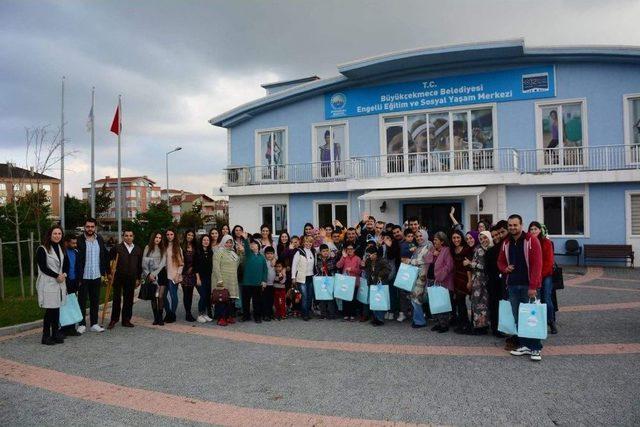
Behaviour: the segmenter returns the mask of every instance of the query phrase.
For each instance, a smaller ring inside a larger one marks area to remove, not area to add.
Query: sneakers
[[[206,321],[207,322],[212,322],[213,320],[210,316],[206,315],[202,315]]]
[[[199,315],[197,318],[197,322],[200,323],[206,323],[208,322],[204,315]]]
[[[535,350],[531,351],[530,359],[533,361],[540,361],[542,360],[541,353],[539,350]]]
[[[510,354],[515,356],[532,355],[532,351],[527,347],[526,346],[522,346],[514,350],[510,351]],[[539,351],[538,354],[539,356]]]
[[[395,319],[399,322],[403,322],[406,318],[405,314],[402,312],[400,312],[397,319]]]
[[[96,325],[91,326],[90,330],[93,332],[104,332],[105,329],[98,324],[94,324]]]
[[[217,321],[217,325],[222,326],[227,326],[228,324],[227,320],[225,318],[221,318]]]
[[[78,333],[82,334],[86,332],[86,326],[82,325],[79,325],[76,330],[77,330]]]

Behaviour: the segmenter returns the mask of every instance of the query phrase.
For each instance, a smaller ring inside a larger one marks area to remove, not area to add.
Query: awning
[[[478,196],[485,191],[486,186],[475,186],[473,187],[457,187],[435,188],[422,188],[406,189],[384,190],[376,190],[368,192],[358,197],[358,200],[372,200],[417,199],[429,199],[452,198],[457,198],[471,196]]]

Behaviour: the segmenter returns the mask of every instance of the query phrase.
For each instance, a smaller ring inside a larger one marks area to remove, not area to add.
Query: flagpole
[[[65,124],[64,115],[64,98],[65,80],[65,76],[62,76],[61,101],[61,126],[60,131],[61,153],[61,158],[60,165],[61,170],[60,175],[60,224],[62,229],[65,230],[65,211],[64,207],[65,201],[64,178],[64,167],[65,153],[64,144],[65,140],[64,135],[64,128]]]
[[[122,241],[122,212],[121,177],[121,152],[122,114],[121,99],[121,95],[119,95],[118,102],[118,155],[117,188],[117,217],[118,237],[120,244]]]
[[[95,116],[94,110],[95,100],[95,87],[92,87],[92,93],[91,116],[91,194],[90,198],[91,208],[91,217],[95,218],[96,215],[95,210],[95,165],[94,144],[95,134],[94,130],[95,126],[94,116]]]

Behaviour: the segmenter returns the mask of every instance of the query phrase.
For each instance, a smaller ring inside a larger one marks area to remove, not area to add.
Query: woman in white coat
[[[38,302],[40,307],[46,309],[43,321],[43,329],[42,344],[49,345],[60,344],[64,342],[64,338],[59,329],[59,323],[60,307],[65,304],[67,295],[66,284],[65,262],[68,263],[62,247],[63,231],[60,227],[54,226],[46,232],[43,243],[36,251],[36,256],[38,271],[37,284]]]

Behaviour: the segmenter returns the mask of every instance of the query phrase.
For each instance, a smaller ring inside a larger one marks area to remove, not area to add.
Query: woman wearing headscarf
[[[238,253],[234,249],[234,238],[227,234],[222,237],[220,244],[213,256],[212,283],[219,289],[224,288],[228,289],[230,300],[228,304],[230,308],[230,312],[225,313],[222,318],[218,318],[218,324],[235,323],[235,315],[234,311],[235,305],[235,301],[239,298],[238,271],[240,265],[244,257],[244,245],[238,247]]]
[[[542,301],[547,304],[547,320],[551,334],[557,334],[557,329],[555,316],[556,304],[554,304],[553,274],[554,256],[554,250],[552,241],[547,237],[548,233],[546,226],[536,221],[532,221],[529,226],[529,233],[538,238],[541,244],[542,252]]]
[[[423,308],[425,288],[425,283],[426,277],[421,274],[419,274],[411,294],[411,301],[413,308],[413,317],[412,328],[418,328],[425,327],[427,322],[425,317]],[[427,237],[427,231],[421,228],[416,234],[415,238],[417,245],[409,262],[409,264],[422,269],[424,265],[424,259],[429,250],[432,246],[432,244]]]
[[[451,294],[454,289],[454,263],[448,245],[448,240],[445,233],[441,232],[437,232],[434,236],[433,241],[433,246],[429,248],[424,258],[423,268],[421,273],[427,286],[437,285],[445,287]],[[441,313],[433,316],[437,324],[431,329],[440,333],[449,331],[449,313]]]
[[[457,333],[465,333],[469,328],[469,320],[466,302],[466,297],[469,293],[468,287],[471,277],[471,273],[464,264],[464,259],[471,260],[473,255],[473,249],[466,244],[464,236],[462,232],[458,230],[453,230],[451,234],[451,244],[450,249],[454,267],[453,271],[454,279],[454,294],[452,303],[453,307],[453,320],[457,325],[454,331]]]
[[[493,244],[490,232],[485,230],[479,233],[478,237],[479,243],[475,248],[472,260],[464,260],[464,265],[471,269],[472,273],[472,279],[469,289],[471,293],[470,296],[473,328],[468,333],[475,335],[484,335],[488,333],[488,290],[487,286],[488,280],[488,276],[486,272],[486,256],[487,250],[493,246]],[[471,234],[467,232],[467,237]]]

